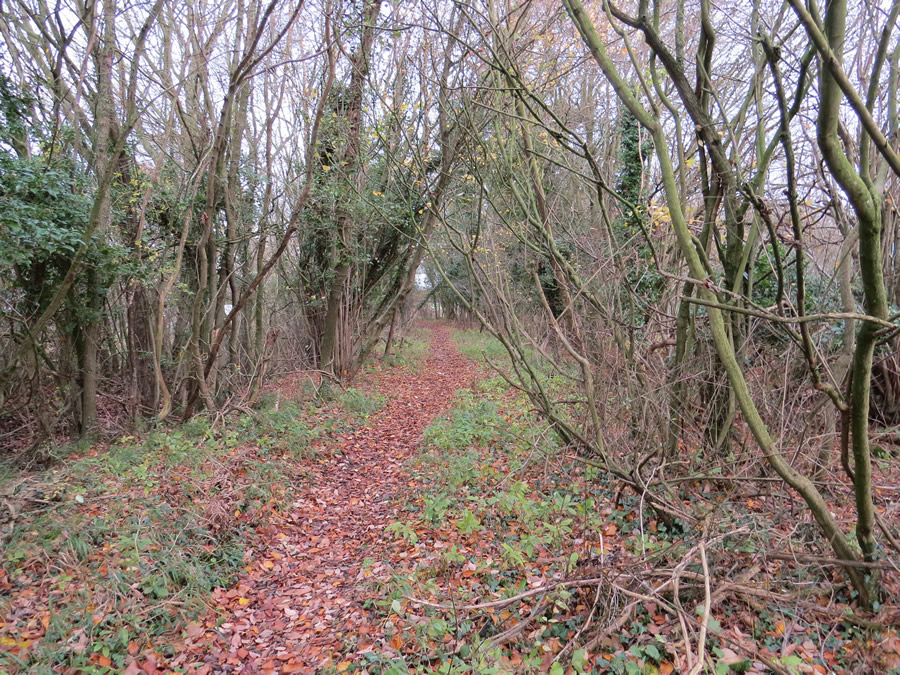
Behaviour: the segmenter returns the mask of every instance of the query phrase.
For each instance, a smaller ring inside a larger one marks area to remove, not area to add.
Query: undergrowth
[[[56,671],[94,673],[122,671],[135,655],[151,653],[163,660],[174,654],[186,625],[209,610],[211,590],[232,585],[241,571],[247,543],[268,512],[290,503],[291,487],[302,478],[298,461],[311,456],[318,441],[356,427],[382,408],[385,398],[353,387],[323,400],[292,400],[275,393],[265,394],[253,414],[241,414],[214,425],[208,417],[198,416],[181,425],[95,447],[70,446],[53,451],[62,460],[40,473],[23,473],[10,464],[0,464],[0,495],[11,499],[0,560],[0,673]],[[410,368],[424,357],[426,342],[408,342],[395,358]]]
[[[313,401],[290,400],[274,393],[264,395],[256,411],[214,423],[201,415],[181,425],[95,447],[75,446],[54,449],[54,456],[63,458],[48,470],[28,475],[5,463],[0,472],[0,494],[15,498],[0,559],[0,673],[67,671],[90,673],[122,671],[137,654],[165,660],[174,655],[191,622],[207,612],[212,590],[232,585],[243,567],[246,545],[267,512],[290,502],[291,485],[297,480],[297,461],[309,456],[318,440],[362,424],[385,405],[385,397],[359,387],[325,393]],[[475,446],[506,438],[495,402],[469,398],[450,419],[435,423],[426,435],[436,447]],[[413,370],[423,363],[428,343],[413,337],[385,365]],[[428,501],[428,519],[438,521],[449,507],[437,497]],[[473,533],[481,527],[467,509],[459,520],[461,529]],[[461,455],[458,472],[471,472],[471,462]],[[460,482],[462,474],[450,474],[447,490]]]
[[[376,393],[368,393],[355,388],[349,388],[338,396],[337,400],[338,404],[347,414],[351,418],[358,423],[364,422],[370,417],[382,409],[386,401],[386,398]]]
[[[19,518],[3,552],[0,605],[0,672],[73,668],[81,672],[103,672],[122,669],[131,654],[159,647],[156,642],[203,611],[212,588],[230,585],[241,566],[245,539],[265,511],[283,502],[293,469],[289,461],[305,453],[314,434],[297,416],[300,411],[294,403],[244,416],[226,429],[213,429],[206,418],[198,417],[177,428],[152,433],[141,439],[127,436],[108,448],[95,448],[80,458],[27,480],[32,486],[25,493],[30,511]]]
[[[452,339],[461,353],[471,360],[477,362],[482,362],[486,357],[492,361],[499,361],[507,363],[509,358],[506,349],[503,344],[489,333],[469,330],[455,330],[452,334]]]
[[[673,673],[683,665],[684,648],[679,623],[651,597],[650,580],[670,578],[676,564],[692,579],[703,578],[696,551],[698,533],[667,526],[642,500],[605,472],[576,458],[535,415],[527,398],[511,389],[500,376],[487,376],[472,390],[458,391],[452,408],[426,428],[420,450],[409,468],[420,490],[404,499],[397,518],[387,529],[406,564],[370,578],[370,606],[388,629],[388,639],[377,649],[367,650],[353,672],[390,673]],[[725,633],[750,640],[788,673],[824,673],[839,665],[854,673],[861,664],[861,646],[886,635],[837,621],[826,636],[819,620],[799,608],[732,601],[719,604],[708,620],[707,648],[709,671],[722,675],[766,670],[758,661],[736,654]],[[763,543],[742,532],[755,523],[737,514],[710,521],[707,550],[711,566],[746,571]],[[486,334],[460,330],[453,336],[462,352],[479,361],[484,353],[502,369],[506,364],[501,344]],[[703,584],[682,580],[679,597],[688,618],[698,623],[704,612]],[[573,396],[564,376],[538,372],[550,396]],[[772,583],[810,584],[788,568],[771,574]],[[553,587],[557,581],[600,579],[583,587]],[[540,588],[550,589],[506,605],[501,600]],[[468,611],[464,606],[493,601],[497,606]],[[820,605],[829,598],[813,596]]]
[[[410,335],[404,338],[401,344],[395,349],[382,361],[386,366],[403,368],[416,373],[427,358],[429,351],[429,343],[427,334],[423,331],[417,330]]]

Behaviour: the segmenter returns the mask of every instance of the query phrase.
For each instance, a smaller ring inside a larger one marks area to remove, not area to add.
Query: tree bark
[[[342,376],[342,370],[351,364],[340,363],[338,344],[340,337],[339,324],[345,291],[352,274],[352,240],[353,218],[345,202],[341,201],[337,204],[336,223],[336,239],[333,244],[333,273],[328,292],[320,351],[320,367],[338,377]],[[369,60],[382,0],[373,0],[366,7],[363,14],[363,25],[360,45],[350,58],[351,78],[348,94],[346,117],[348,127],[344,150],[341,155],[340,164],[351,178],[359,169],[360,135],[362,116],[363,95],[370,64]]]

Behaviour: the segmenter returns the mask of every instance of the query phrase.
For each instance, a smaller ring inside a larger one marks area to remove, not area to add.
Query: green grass
[[[106,451],[92,451],[85,457],[40,475],[43,504],[21,516],[0,561],[13,586],[14,594],[0,605],[0,616],[9,617],[12,603],[32,586],[50,586],[49,593],[39,593],[25,611],[16,612],[13,624],[3,627],[4,637],[28,648],[18,653],[0,649],[0,672],[20,670],[47,672],[56,667],[75,668],[82,672],[103,672],[124,669],[131,642],[142,646],[206,611],[205,601],[214,587],[230,584],[242,562],[244,533],[254,516],[275,493],[260,470],[264,464],[237,448],[237,439],[195,434],[201,422],[183,428],[150,434],[144,441],[126,437]],[[13,635],[33,635],[43,623],[47,630],[34,647]]]
[[[406,596],[451,598],[462,603],[476,600],[488,591],[490,598],[522,592],[526,576],[545,573],[549,550],[563,550],[575,532],[598,527],[604,520],[592,503],[580,503],[572,486],[553,480],[537,481],[545,453],[556,451],[556,445],[531,422],[529,401],[523,396],[512,396],[498,381],[484,380],[475,391],[459,390],[450,409],[424,430],[422,448],[412,464],[412,472],[420,477],[424,489],[405,504],[405,517],[387,527],[400,545],[420,548],[422,556],[433,549],[434,541],[444,542],[436,559],[396,574],[390,584],[378,590],[382,599],[374,603],[409,639],[417,641],[417,653],[436,655],[460,672],[491,672],[503,654],[500,650],[484,651],[483,640],[493,634],[467,617],[409,606],[416,619],[410,626],[404,623]],[[403,672],[433,672],[427,662],[409,654],[402,662],[395,658],[373,663],[373,672],[388,672],[402,663]],[[569,570],[578,560],[569,553],[552,562],[561,571]],[[450,640],[463,642],[463,648],[454,653],[439,652]],[[539,649],[530,655],[535,667],[542,661]],[[561,597],[556,613],[565,613],[566,599]]]
[[[311,456],[315,441],[325,434],[338,433],[381,408],[384,400],[351,389],[329,407],[265,396],[259,409],[217,426],[201,415],[181,425],[136,437],[125,437],[110,446],[57,449],[57,456],[69,456],[43,472],[24,475],[10,465],[0,465],[0,494],[15,490],[19,513],[7,544],[0,552],[0,588],[6,578],[12,587],[0,597],[0,672],[47,672],[71,669],[86,673],[120,672],[129,661],[129,649],[152,647],[167,657],[185,624],[207,613],[211,590],[232,585],[240,572],[248,540],[267,511],[291,503],[290,493],[297,479],[297,460]]]
[[[444,450],[462,449],[468,446],[483,444],[498,436],[504,436],[505,420],[499,415],[497,402],[488,397],[477,397],[472,391],[460,390],[457,394],[454,404],[448,413],[432,422],[423,432],[423,444]]]
[[[426,335],[419,336],[416,332],[414,334],[404,339],[402,343],[399,347],[394,347],[391,354],[383,360],[384,364],[390,367],[398,367],[406,369],[412,372],[417,372],[421,367],[428,355],[429,351],[429,342]]]
[[[508,352],[502,343],[487,332],[480,332],[473,330],[454,330],[451,337],[460,352],[473,361],[482,362],[485,356],[492,361],[496,362],[500,361],[506,364],[509,360]]]
[[[452,334],[452,338],[458,349],[468,358],[478,363],[490,362],[510,374],[510,357],[503,343],[486,332],[480,332],[476,330],[455,330]],[[524,346],[522,350],[524,357],[541,381],[543,387],[561,391],[571,389],[572,384],[567,378],[579,378],[577,364],[563,362],[562,367],[569,377],[562,376],[554,365],[529,346]],[[508,384],[499,376],[495,378],[489,378],[479,384],[480,388],[489,387],[491,391],[498,392],[508,389]]]
[[[368,393],[355,388],[349,388],[340,394],[337,398],[337,402],[343,411],[358,422],[363,423],[370,417],[382,409],[386,402],[385,397],[374,393]]]
[[[14,466],[11,462],[0,460],[0,487],[9,481],[18,474]]]
[[[254,416],[241,418],[239,426],[241,433],[254,438],[264,454],[273,454],[288,455],[296,460],[308,456],[311,445],[322,433],[321,429],[312,427],[309,420],[311,409],[292,401],[280,401],[277,406],[271,401]]]
[[[293,502],[290,495],[298,475],[298,461],[311,456],[319,439],[340,434],[361,425],[385,406],[385,397],[359,387],[342,390],[332,387],[314,400],[312,394],[293,400],[273,394],[264,395],[254,413],[228,418],[225,424],[213,424],[211,418],[199,415],[182,424],[138,436],[126,436],[110,445],[73,444],[48,449],[55,463],[45,471],[23,474],[14,464],[0,463],[0,493],[16,500],[16,519],[2,531],[10,537],[0,551],[0,673],[69,670],[87,673],[122,671],[130,660],[129,650],[153,648],[166,658],[186,624],[206,614],[212,589],[233,585],[242,568],[244,552],[256,526],[268,511]],[[415,370],[426,358],[429,344],[416,333],[392,356],[387,365]]]

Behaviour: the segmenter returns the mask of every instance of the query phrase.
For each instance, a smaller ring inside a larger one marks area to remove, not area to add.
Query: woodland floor
[[[370,364],[351,389],[328,392],[302,374],[275,382],[259,407],[87,448],[69,448],[42,471],[0,473],[0,672],[127,673],[476,673],[618,673],[655,675],[689,671],[699,652],[700,622],[706,625],[705,673],[900,673],[896,575],[885,578],[889,596],[876,614],[860,614],[838,569],[768,556],[786,545],[828,556],[795,498],[773,490],[740,493],[699,482],[679,496],[688,504],[727,505],[711,516],[707,534],[667,527],[617,481],[559,446],[526,399],[478,361],[502,362],[504,349],[484,335],[432,323],[417,332],[396,357]],[[549,394],[565,398],[564,379],[549,374],[543,382]],[[681,583],[675,610],[671,584]],[[712,611],[705,613],[706,593],[711,591]],[[709,569],[701,564],[701,541]]]
[[[474,365],[454,348],[447,326],[434,329],[428,357],[419,372],[397,371],[384,375],[378,384],[388,397],[387,405],[362,428],[341,437],[327,458],[315,463],[306,477],[306,484],[286,516],[272,523],[269,537],[247,555],[251,563],[234,588],[216,593],[220,606],[231,606],[231,612],[219,626],[219,637],[212,640],[202,638],[185,646],[194,658],[211,665],[211,670],[311,672],[344,659],[343,667],[355,662],[361,653],[372,651],[380,632],[372,614],[362,606],[370,596],[359,587],[371,573],[371,561],[389,561],[399,552],[395,537],[385,529],[399,517],[399,497],[411,488],[411,478],[405,466],[420,443],[422,433],[434,417],[448,408],[457,389],[469,387],[478,373]],[[354,652],[344,653],[347,637],[359,638]],[[215,625],[220,617],[216,612],[207,619],[207,625]]]

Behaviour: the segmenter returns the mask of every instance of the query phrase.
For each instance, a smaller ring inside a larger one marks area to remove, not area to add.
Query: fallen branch
[[[549,585],[543,586],[506,598],[494,601],[458,607],[419,599],[412,596],[403,596],[408,600],[416,604],[439,609],[456,611],[461,610],[469,611],[493,608],[501,608],[527,598],[546,593],[557,588],[575,588],[592,586],[607,580],[601,577],[595,578],[555,582]]]
[[[699,675],[704,665],[705,645],[711,609],[711,596],[708,564],[705,546],[705,541],[701,541],[700,546],[700,553],[704,579],[705,601],[704,611],[700,629],[700,634],[698,640],[698,646],[697,661],[691,670],[689,675]]]
[[[510,628],[496,635],[489,640],[486,646],[488,651],[504,645],[512,640],[527,629],[532,622],[547,611],[549,604],[542,601],[537,603],[532,612],[527,617]]]
[[[874,569],[894,571],[898,571],[897,565],[892,562],[882,563],[878,562],[856,561],[850,561],[833,558],[817,556],[809,554],[800,554],[773,552],[765,552],[762,557],[789,561],[811,563],[832,566]]]

